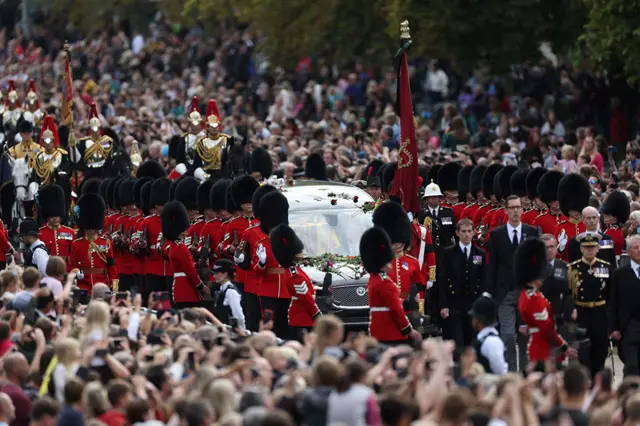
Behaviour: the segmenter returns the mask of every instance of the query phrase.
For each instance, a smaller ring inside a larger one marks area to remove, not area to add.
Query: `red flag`
[[[69,50],[66,50],[65,66],[62,84],[62,105],[61,109],[62,117],[62,122],[68,126],[73,120],[72,104],[73,96],[72,77],[72,73],[69,56],[70,54]]]
[[[419,175],[417,145],[415,134],[415,129],[410,85],[407,61],[407,54],[405,50],[401,55],[398,76],[397,108],[400,119],[400,136],[397,169],[389,196],[395,196],[401,199],[405,211],[413,213],[419,213],[420,207],[418,196],[418,179]]]

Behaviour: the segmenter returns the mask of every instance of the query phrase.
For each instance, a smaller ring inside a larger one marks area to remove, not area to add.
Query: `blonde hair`
[[[198,373],[195,377],[190,387],[189,396],[194,397],[198,397],[202,396],[204,392],[212,381],[218,376],[218,372],[215,368],[208,366],[204,366],[198,369]]]
[[[235,388],[232,382],[228,379],[218,379],[209,384],[205,389],[203,393],[203,397],[210,402],[214,410],[216,418],[221,418],[235,411],[235,397],[234,399]]]
[[[82,403],[83,411],[88,419],[97,417],[109,410],[110,406],[107,395],[106,389],[98,382],[90,382],[84,388],[82,396]]]
[[[322,315],[317,321],[314,327],[314,331],[316,335],[316,355],[322,355],[325,349],[328,345],[328,338],[337,330],[343,330],[343,324],[337,316],[329,315]]]
[[[278,360],[287,360],[290,358],[298,358],[297,353],[292,348],[288,347],[279,347],[273,346],[265,349],[263,356],[272,366],[276,364]]]
[[[71,338],[64,338],[57,343],[55,347],[55,353],[60,363],[67,367],[72,365],[75,362],[79,360],[78,354],[80,353],[80,346],[79,342],[75,339]]]
[[[111,317],[108,304],[103,301],[94,300],[90,302],[87,308],[85,318],[86,318],[86,322],[81,334],[81,339],[84,344],[89,344],[96,342],[88,340],[95,340],[91,333],[102,332],[102,339],[106,339],[109,335],[110,331]]]
[[[564,145],[562,148],[561,152],[563,160],[564,159],[575,160],[576,158],[576,151],[574,147],[570,145]],[[569,158],[565,157],[569,156]]]

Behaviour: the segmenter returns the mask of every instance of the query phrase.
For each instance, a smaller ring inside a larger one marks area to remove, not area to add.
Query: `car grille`
[[[332,305],[336,309],[368,309],[369,305],[368,294],[366,284],[363,285],[333,286],[331,290]]]

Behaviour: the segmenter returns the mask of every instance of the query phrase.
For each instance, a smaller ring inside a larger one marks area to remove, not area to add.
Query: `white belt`
[[[299,299],[295,296],[292,296],[291,300],[297,300]]]
[[[370,310],[370,312],[389,312],[390,310],[390,308],[388,307],[371,307]]]
[[[186,273],[182,272],[177,272],[179,273],[174,273],[174,278],[182,277],[186,277]]]
[[[529,334],[533,334],[539,332],[540,330],[541,329],[535,327],[533,328],[529,328],[528,331]]]

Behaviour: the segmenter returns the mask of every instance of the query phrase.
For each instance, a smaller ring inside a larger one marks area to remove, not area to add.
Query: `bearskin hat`
[[[225,197],[225,209],[230,213],[232,213],[240,211],[241,209],[240,205],[237,205],[231,195],[231,184],[226,188]]]
[[[19,133],[33,133],[34,128],[32,123],[29,121],[25,119],[23,119],[20,123],[18,127]]]
[[[104,220],[106,208],[103,199],[97,194],[90,193],[81,196],[76,204],[77,208],[77,225],[80,230],[101,230],[104,226]]]
[[[547,261],[546,248],[544,242],[537,238],[526,238],[518,246],[514,254],[513,263],[513,268],[517,286],[523,287],[535,280],[543,279],[547,276],[548,259]]]
[[[254,217],[259,218],[259,207],[261,199],[267,194],[274,191],[277,191],[277,188],[273,186],[268,184],[264,184],[259,187],[253,194],[252,201],[252,209]]]
[[[115,207],[113,203],[114,199],[114,195],[116,184],[118,180],[118,178],[113,178],[108,181],[108,185],[106,189],[106,197],[104,201],[109,208],[114,209]]]
[[[511,177],[519,168],[515,166],[509,165],[502,168],[497,174],[494,179],[494,192],[497,199],[505,199],[511,195]]]
[[[558,185],[558,199],[561,211],[568,217],[570,211],[576,211],[581,213],[584,208],[588,206],[591,193],[590,185],[587,179],[583,175],[573,173],[564,176],[560,181]]]
[[[174,200],[182,203],[188,211],[198,210],[197,197],[197,191],[200,184],[197,178],[191,177],[186,177],[180,180],[175,189]]]
[[[231,183],[231,179],[220,179],[214,183],[210,191],[209,196],[210,205],[212,210],[217,212],[222,210],[226,210],[226,195],[227,189]]]
[[[289,268],[295,264],[295,258],[298,254],[302,253],[304,249],[304,245],[292,228],[285,224],[279,224],[272,231],[270,237],[271,248],[274,256],[280,265],[285,268]]]
[[[366,271],[372,274],[380,273],[383,267],[393,260],[394,254],[392,248],[392,244],[386,232],[380,227],[375,226],[366,230],[360,239],[359,250],[362,263]]]
[[[272,191],[263,196],[259,204],[258,215],[260,218],[260,226],[262,231],[267,234],[276,226],[280,224],[288,224],[289,203],[286,197],[279,191]]]
[[[165,177],[155,179],[152,183],[151,189],[150,204],[151,207],[162,206],[169,202],[169,189],[172,183],[172,181]]]
[[[411,223],[406,213],[400,204],[393,202],[387,202],[382,204],[373,211],[373,224],[385,230],[392,243],[403,243],[407,247],[411,246],[412,232],[412,228]]]
[[[142,208],[142,193],[141,193],[143,185],[144,185],[149,182],[153,182],[153,178],[147,176],[137,179],[135,182],[133,190],[135,203],[138,208]]]
[[[494,179],[503,166],[499,164],[492,164],[487,167],[482,176],[482,191],[485,197],[488,198],[492,195],[496,195],[494,192]]]
[[[186,175],[180,175],[176,180],[172,180],[172,182],[170,186],[169,187],[169,191],[168,198],[169,196],[169,201],[171,201],[175,200],[175,193],[177,186],[181,180],[187,177]]]
[[[428,172],[427,177],[427,181],[424,186],[426,186],[433,182],[437,184],[438,183],[438,179],[439,171],[442,167],[442,165],[438,164],[431,166]]]
[[[98,178],[91,178],[82,182],[80,189],[81,196],[87,193],[100,193],[100,189],[102,184],[102,180]]]
[[[135,180],[131,178],[123,179],[119,187],[119,201],[121,206],[136,205],[134,189],[135,184]]]
[[[327,181],[326,169],[326,165],[322,156],[315,153],[311,153],[307,158],[305,166],[305,175],[308,179],[319,180]]]
[[[164,168],[161,164],[154,160],[146,160],[139,166],[136,172],[136,177],[139,178],[146,177],[157,178],[166,177],[167,174]]]
[[[397,163],[393,162],[394,163],[388,163],[383,166],[379,171],[380,178],[383,192],[387,192],[390,191],[397,169]]]
[[[189,228],[190,224],[189,216],[186,208],[180,201],[169,201],[163,208],[161,214],[161,227],[163,236],[170,241],[174,241],[178,239],[181,233],[185,232]]]
[[[625,224],[629,217],[631,209],[628,197],[622,191],[613,191],[606,199],[602,207],[602,214],[610,215],[616,217],[618,225]]]
[[[250,163],[250,169],[251,173],[259,173],[262,179],[268,179],[272,175],[273,169],[273,163],[270,155],[267,150],[261,147],[257,147],[251,152]]]
[[[482,191],[482,179],[483,175],[487,168],[487,166],[483,165],[475,166],[470,176],[469,190],[474,197],[477,199],[478,193]]]
[[[207,210],[211,208],[210,198],[209,196],[211,189],[214,184],[214,181],[210,179],[207,179],[198,186],[196,197],[197,201],[198,210],[203,213]]]
[[[238,177],[233,180],[230,187],[231,195],[236,205],[240,206],[243,204],[251,203],[254,192],[259,188],[260,184],[253,176],[249,175],[243,175]]]
[[[111,183],[111,182],[116,179],[110,178],[106,178],[108,179],[103,179],[100,183],[99,189],[98,192],[100,196],[103,200],[105,204],[105,205],[109,205],[109,190],[108,188]]]
[[[457,188],[459,200],[465,203],[467,199],[467,195],[470,191],[470,180],[471,174],[474,168],[474,165],[468,165],[463,167],[462,167],[458,173],[457,180]]]
[[[511,184],[511,193],[520,197],[527,197],[526,184],[526,179],[529,173],[529,169],[519,168],[511,177],[510,186]]]
[[[120,210],[121,206],[120,197],[120,187],[125,178],[117,178],[114,184],[112,197],[111,202],[111,207],[116,210]]]
[[[40,208],[40,211],[44,219],[57,216],[63,218],[66,214],[65,209],[66,203],[64,190],[59,186],[55,184],[48,184],[39,188],[38,193],[37,202]]]
[[[532,201],[538,196],[538,184],[541,178],[547,171],[547,169],[542,167],[538,167],[530,170],[527,175],[525,184],[526,188],[527,195]]]
[[[545,173],[540,179],[538,183],[537,190],[538,196],[542,202],[546,203],[550,203],[558,200],[558,188],[560,180],[564,177],[562,172],[555,170],[550,170]]]
[[[144,183],[141,188],[140,195],[140,208],[144,216],[148,216],[152,207],[151,202],[151,193],[153,180],[149,180]]]
[[[462,167],[459,163],[455,162],[448,162],[442,166],[439,170],[437,174],[437,183],[443,193],[446,191],[457,191],[457,186],[458,174]]]
[[[374,187],[376,186],[381,187],[381,180],[379,176],[379,171],[385,164],[382,160],[374,159],[367,164],[364,169],[361,179],[366,179],[366,187]]]

